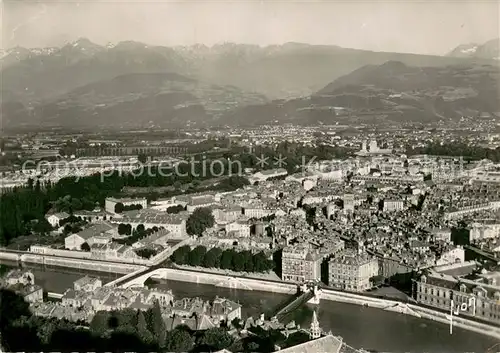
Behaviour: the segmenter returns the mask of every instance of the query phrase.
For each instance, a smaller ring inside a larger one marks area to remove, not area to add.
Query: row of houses
[[[36,315],[57,317],[63,314],[65,318],[76,321],[81,320],[89,322],[98,311],[113,311],[127,308],[135,310],[146,310],[152,307],[155,302],[159,303],[167,328],[173,328],[184,323],[193,329],[205,329],[219,326],[221,321],[230,322],[235,319],[241,319],[241,305],[227,299],[217,297],[211,301],[205,301],[199,298],[186,298],[175,300],[171,290],[165,290],[157,288],[125,288],[110,286],[104,286],[99,278],[86,276],[74,282],[73,287],[66,290],[63,294],[60,303],[43,303],[39,301],[33,306],[33,310]]]

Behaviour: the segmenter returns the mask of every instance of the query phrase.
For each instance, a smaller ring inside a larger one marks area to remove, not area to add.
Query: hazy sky
[[[171,46],[201,43],[209,45],[225,42],[249,43],[262,45],[279,44],[292,41],[316,44],[329,44],[380,51],[391,51],[436,54],[442,55],[460,44],[474,42],[481,43],[499,36],[500,1],[463,0],[447,1],[381,1],[377,0],[365,1],[270,1],[242,1],[182,0],[130,1],[120,0],[44,1],[4,0],[2,22],[2,48],[18,45],[28,47],[57,46],[84,36],[99,44],[124,40],[134,40],[152,44]]]

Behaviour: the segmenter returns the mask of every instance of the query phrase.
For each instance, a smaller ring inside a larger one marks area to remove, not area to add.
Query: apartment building
[[[344,194],[343,199],[343,208],[344,212],[353,212],[354,210],[355,203],[354,199],[354,195],[349,193],[350,194]]]
[[[354,176],[351,180],[353,182],[373,182],[391,184],[398,184],[415,183],[424,182],[424,174],[412,175],[404,175],[358,175]]]
[[[377,258],[361,251],[346,250],[340,253],[339,253],[329,260],[328,268],[329,270],[329,286],[342,289],[359,292],[364,291],[372,287],[371,278],[379,274],[379,266]]]
[[[244,207],[243,210],[244,215],[248,217],[249,218],[254,218],[258,219],[269,216],[275,213],[275,209],[266,208],[265,206],[250,205]]]
[[[306,246],[290,246],[283,249],[282,258],[282,280],[299,283],[313,281],[317,281],[321,279],[321,266],[322,256],[317,252]]]
[[[93,244],[90,248],[91,257],[95,259],[110,260],[130,260],[140,259],[140,257],[135,253],[133,248],[129,246],[116,243],[109,243],[107,244]]]
[[[444,219],[447,220],[459,219],[469,214],[482,211],[496,210],[500,208],[500,202],[488,202],[484,203],[479,203],[475,204],[454,209],[447,212],[443,215]]]

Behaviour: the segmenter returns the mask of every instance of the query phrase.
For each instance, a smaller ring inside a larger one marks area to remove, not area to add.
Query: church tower
[[[321,335],[321,330],[315,309],[313,312],[313,315],[310,327],[310,338],[312,339],[316,339],[320,337]]]

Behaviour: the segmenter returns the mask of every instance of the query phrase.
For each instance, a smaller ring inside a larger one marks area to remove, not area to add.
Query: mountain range
[[[265,104],[242,107],[227,114],[223,120],[245,124],[245,122],[264,123],[271,121],[307,124],[361,123],[406,122],[433,122],[457,119],[463,116],[476,116],[486,113],[491,116],[500,117],[499,87],[500,71],[498,66],[482,64],[472,65],[460,65],[441,67],[422,67],[408,66],[398,61],[390,61],[380,65],[367,65],[335,80],[317,92],[307,97],[288,100],[278,100]]]
[[[62,126],[185,126],[189,124],[243,124],[276,121],[312,123],[346,119],[363,120],[391,119],[426,120],[453,118],[461,114],[486,111],[498,113],[498,61],[478,57],[434,56],[379,52],[297,43],[263,47],[228,43],[214,46],[164,47],[129,41],[101,46],[83,38],[59,48],[30,49],[14,48],[1,53],[2,77],[1,97],[3,126],[35,125]]]

